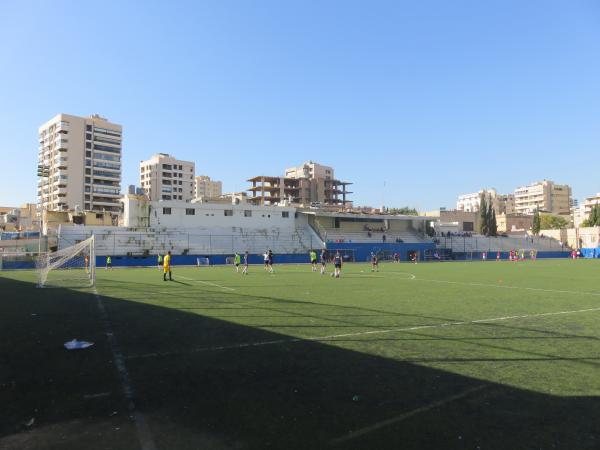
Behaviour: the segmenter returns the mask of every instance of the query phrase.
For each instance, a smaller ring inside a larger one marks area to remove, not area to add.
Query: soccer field
[[[246,277],[229,267],[173,267],[173,282],[164,282],[158,268],[97,270],[97,292],[87,289],[35,288],[33,272],[0,272],[0,448],[5,449],[337,449],[600,449],[600,261],[563,259],[516,262],[400,264],[383,263],[375,274],[367,264],[345,264],[340,280],[312,272],[309,265],[276,266],[273,275],[254,265]],[[75,338],[95,342],[86,350],[66,351],[62,343]]]

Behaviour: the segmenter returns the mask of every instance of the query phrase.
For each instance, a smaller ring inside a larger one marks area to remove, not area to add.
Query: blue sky
[[[572,185],[576,199],[600,192],[600,3],[593,0],[551,1],[299,1],[107,2],[55,1],[4,2],[0,19],[0,155],[1,159],[0,206],[35,201],[38,126],[59,112],[80,115],[98,113],[124,126],[123,188],[138,181],[138,162],[159,151],[196,162],[197,172],[223,181],[225,191],[246,189],[246,179],[259,174],[275,175],[308,159],[334,166],[338,178],[354,182],[352,199],[358,204],[417,207],[423,210],[454,205],[458,195],[490,186],[509,193],[517,186],[545,178]]]

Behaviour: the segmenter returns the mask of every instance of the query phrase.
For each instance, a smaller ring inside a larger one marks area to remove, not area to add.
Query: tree
[[[589,217],[581,223],[580,227],[587,227],[600,226],[600,204],[596,204],[592,209]]]
[[[479,211],[480,212],[479,217],[479,234],[487,236],[489,231],[488,216],[489,212],[487,206],[486,196],[482,195],[481,197]]]
[[[489,212],[490,216],[489,223],[489,228],[488,233],[489,231],[489,236],[497,236],[497,224],[495,211],[491,203],[490,202]]]
[[[568,225],[568,221],[564,217],[551,215],[545,215],[540,218],[540,223],[541,229],[560,229],[565,227]]]
[[[417,209],[406,206],[405,207],[399,208],[389,208],[387,211],[388,214],[395,215],[414,215],[414,216],[418,215]]]
[[[541,229],[541,222],[540,217],[539,210],[536,209],[533,218],[532,226],[531,230],[534,235],[538,235]]]

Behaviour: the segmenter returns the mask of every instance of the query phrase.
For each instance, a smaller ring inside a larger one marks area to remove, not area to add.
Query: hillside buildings
[[[144,192],[149,199],[153,201],[162,200],[173,200],[186,202],[190,202],[194,197],[194,190],[195,162],[179,160],[169,154],[163,153],[159,153],[154,155],[148,160],[140,162],[140,184]]]
[[[96,115],[81,117],[64,114],[59,114],[39,127],[38,177],[39,176],[37,197],[39,207],[43,210],[58,211],[78,208],[87,210],[116,212],[120,211],[122,127]]]
[[[514,196],[511,194],[498,194],[496,190],[492,188],[490,189],[483,189],[474,193],[459,195],[456,208],[458,211],[471,212],[478,212],[480,207],[481,199],[484,195],[490,200],[497,215],[502,214],[512,214],[515,212],[514,201]]]

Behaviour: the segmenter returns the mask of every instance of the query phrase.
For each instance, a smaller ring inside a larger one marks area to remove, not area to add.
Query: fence
[[[443,248],[450,249],[454,252],[464,253],[475,252],[487,252],[508,251],[516,249],[521,249],[543,251],[569,251],[568,247],[562,243],[552,238],[530,237],[496,237],[474,236],[439,236],[434,238],[434,241],[438,247]]]

